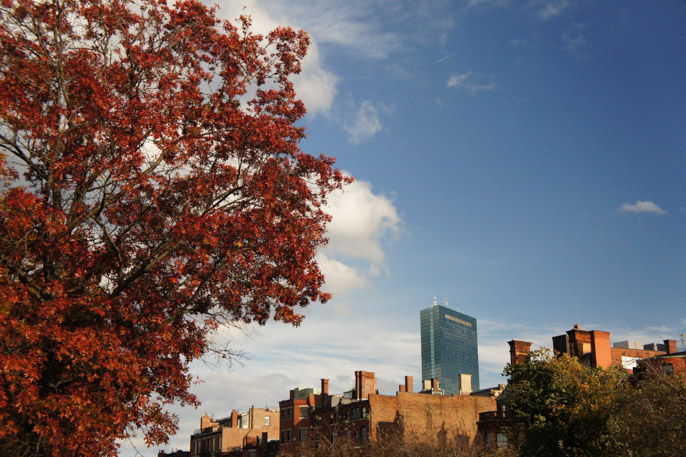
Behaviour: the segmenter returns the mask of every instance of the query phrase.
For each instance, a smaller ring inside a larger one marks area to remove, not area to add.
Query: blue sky
[[[331,198],[330,244],[318,258],[335,298],[328,305],[312,304],[300,329],[279,324],[230,330],[221,334],[246,356],[231,366],[195,363],[192,373],[204,381],[194,388],[204,404],[198,408],[175,408],[182,428],[165,449],[188,449],[189,437],[203,412],[222,417],[251,405],[276,407],[292,387],[318,386],[320,377],[330,378],[334,393],[352,387],[354,370],[375,371],[382,393],[393,394],[405,374],[420,379],[419,310],[431,305],[434,296],[478,320],[482,387],[497,384],[508,357],[506,341],[515,338],[550,346],[552,337],[580,323],[583,328],[611,331],[611,341],[634,339],[645,343],[679,338],[686,330],[686,3],[678,1],[531,0],[409,1],[252,0],[220,3],[220,14],[229,20],[238,16],[243,5],[260,32],[285,24],[308,30],[313,44],[295,88],[308,106],[306,152],[336,156],[339,167],[358,179],[344,193]],[[138,451],[147,456],[157,452],[138,444]],[[126,443],[121,455],[136,454]]]

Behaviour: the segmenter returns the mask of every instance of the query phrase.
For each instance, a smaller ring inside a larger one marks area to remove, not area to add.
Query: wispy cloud
[[[498,87],[494,80],[494,76],[479,77],[473,76],[471,71],[465,73],[452,75],[448,80],[447,85],[449,88],[453,88],[463,90],[471,94],[475,94],[484,91],[493,91],[499,88]]]
[[[435,64],[441,63],[457,55],[457,53],[452,53],[436,61]]]
[[[622,213],[628,212],[635,213],[651,213],[663,215],[668,213],[652,201],[638,201],[634,204],[625,203],[623,204],[615,211]]]
[[[344,128],[348,135],[350,143],[357,144],[370,140],[379,132],[383,129],[381,119],[381,115],[385,113],[389,113],[390,109],[384,106],[376,105],[369,100],[365,100],[360,104],[359,108],[355,109],[350,119],[344,123]]]
[[[538,18],[543,21],[547,21],[560,15],[572,7],[569,0],[540,0],[532,2],[532,4],[536,9],[536,13]]]
[[[467,8],[472,8],[485,6],[494,7],[502,7],[507,5],[510,3],[509,0],[469,0],[467,4]]]
[[[590,45],[587,39],[587,24],[571,24],[567,31],[562,35],[563,49],[571,53],[576,58],[581,60],[587,58]]]

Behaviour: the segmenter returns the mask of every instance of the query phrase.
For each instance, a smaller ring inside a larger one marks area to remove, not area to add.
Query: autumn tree
[[[223,323],[264,322],[271,318],[298,325],[302,306],[329,298],[321,289],[324,279],[314,259],[316,251],[323,243],[328,216],[321,210],[327,193],[345,183],[332,158],[311,156],[298,149],[305,130],[298,123],[306,111],[295,95],[289,76],[298,73],[309,42],[306,33],[280,27],[263,37],[250,32],[250,19],[243,17],[234,25],[218,20],[216,11],[195,0],[179,0],[168,5],[164,0],[1,0],[0,15],[0,456],[88,456],[116,454],[116,440],[140,428],[148,443],[159,443],[176,430],[175,418],[163,409],[169,402],[194,403],[187,363],[207,353],[213,330]]]

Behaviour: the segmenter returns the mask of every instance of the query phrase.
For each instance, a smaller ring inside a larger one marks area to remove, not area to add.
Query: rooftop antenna
[[[437,300],[436,296],[434,296],[433,301],[433,306],[437,306]]]
[[[447,309],[448,305],[448,301],[447,296],[444,296],[444,305]]]

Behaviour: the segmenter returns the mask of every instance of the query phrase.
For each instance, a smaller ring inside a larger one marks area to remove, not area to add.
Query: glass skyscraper
[[[434,300],[434,306],[420,311],[421,334],[422,379],[430,379],[437,378],[446,395],[460,394],[460,374],[471,374],[471,391],[479,390],[479,373],[476,319],[444,306],[436,305]]]

